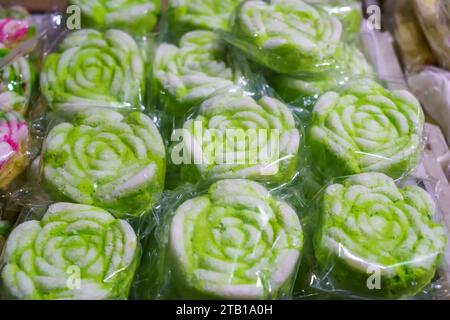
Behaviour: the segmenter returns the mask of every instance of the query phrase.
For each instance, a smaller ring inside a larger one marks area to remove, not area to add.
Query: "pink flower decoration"
[[[16,153],[20,152],[20,147],[22,142],[27,138],[28,134],[28,129],[27,124],[24,120],[17,118],[16,114],[10,113],[4,114],[4,118],[0,119],[0,168],[4,166]]]
[[[27,21],[17,19],[9,18],[0,19],[0,42],[5,44],[9,44],[17,42],[25,38],[29,30],[29,25]]]

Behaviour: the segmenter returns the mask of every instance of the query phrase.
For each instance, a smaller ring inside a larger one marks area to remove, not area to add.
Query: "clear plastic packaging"
[[[367,172],[379,172],[384,173],[393,178],[399,178],[407,175],[415,169],[418,163],[422,149],[422,136],[424,124],[424,115],[420,104],[412,94],[405,90],[399,90],[389,91],[370,79],[355,79],[338,92],[329,92],[320,97],[315,106],[312,113],[312,120],[307,135],[307,143],[311,153],[311,161],[319,174],[326,178],[336,177]]]
[[[260,184],[249,180],[236,179],[219,181],[209,186],[190,188],[185,187],[166,197],[161,209],[161,223],[156,231],[154,240],[150,238],[144,250],[143,260],[136,279],[134,291],[137,298],[177,299],[273,299],[290,297],[298,266],[302,257],[303,239],[302,225],[293,207]]]
[[[271,70],[278,73],[294,75],[313,76],[336,71],[339,67],[336,62],[335,55],[342,36],[342,25],[338,18],[331,16],[321,9],[303,1],[291,0],[274,0],[269,3],[261,1],[244,1],[235,14],[232,32],[222,32],[223,39],[241,50],[252,59]]]
[[[431,116],[441,127],[448,141],[450,141],[450,72],[434,67],[429,66],[416,73],[408,75],[407,80],[411,90],[421,102],[423,107],[427,114]]]
[[[25,8],[18,6],[4,7],[0,5],[0,57],[4,56],[6,52],[7,52],[36,35],[37,31],[33,21],[30,15]]]
[[[421,0],[414,0],[413,2],[416,15],[432,49],[439,61],[442,67],[450,70],[450,9],[448,6],[448,1],[436,0],[423,1]]]
[[[447,232],[439,222],[433,198],[423,189],[415,185],[407,185],[399,188],[392,179],[381,173],[365,173],[337,180],[325,189],[318,198],[317,213],[318,224],[314,231],[313,250],[316,262],[313,268],[311,287],[338,297],[390,299],[421,297],[432,298],[439,285],[433,289],[437,268],[443,255],[447,241]]]
[[[84,29],[67,35],[59,46],[57,51],[48,55],[45,60],[40,77],[41,90],[51,110],[63,113],[70,113],[77,112],[79,108],[94,107],[107,107],[117,109],[145,110],[146,70],[145,59],[136,41],[124,31],[113,29],[103,32],[92,29]]]
[[[157,0],[118,0],[114,1],[94,0],[70,0],[68,6],[74,5],[81,9],[81,28],[92,28],[100,30],[115,29],[120,29],[128,32],[134,35],[145,35],[151,33],[157,23],[161,8],[161,1]]]
[[[303,125],[291,108],[280,101],[265,94],[252,96],[240,90],[231,89],[214,95],[203,102],[188,115],[182,127],[176,128],[172,134],[171,160],[177,165],[181,166],[181,181],[196,183],[203,180],[237,178],[250,179],[275,185],[279,185],[290,182],[298,174],[302,148]]]
[[[23,212],[20,223],[15,227],[7,240],[2,262],[2,297],[9,299],[43,300],[66,299],[126,299],[139,262],[141,249],[137,236],[128,222],[115,218],[107,211],[95,207],[70,203],[54,203],[47,207],[35,207]]]
[[[209,31],[195,30],[187,33],[180,38],[178,46],[165,42],[161,43],[156,49],[153,70],[154,93],[159,94],[157,104],[159,108],[168,113],[179,117],[184,115],[191,108],[216,92],[239,83],[240,73],[230,62],[230,54],[224,44],[215,33]]]
[[[234,11],[241,2],[240,0],[173,0],[168,3],[167,13],[169,21],[169,30],[172,32],[185,32],[198,29],[211,30],[219,29],[224,30],[228,30],[230,26],[230,20]]]
[[[49,115],[50,120],[49,130],[44,141],[41,154],[34,162],[31,174],[35,177],[29,187],[32,191],[38,181],[54,201],[68,201],[105,208],[117,217],[135,218],[148,213],[157,202],[164,188],[166,161],[165,146],[157,127],[149,117],[139,112],[122,113],[108,108],[86,108],[70,120]]]

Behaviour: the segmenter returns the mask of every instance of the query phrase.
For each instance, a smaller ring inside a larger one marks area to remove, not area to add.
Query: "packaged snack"
[[[191,108],[205,99],[217,91],[234,85],[235,76],[234,72],[227,61],[227,55],[225,45],[214,32],[198,30],[186,33],[180,40],[179,47],[168,43],[163,43],[157,48],[155,56],[154,77],[162,92],[161,96],[163,100],[165,111],[175,115],[182,116]]]
[[[0,6],[0,44],[7,48],[11,48],[32,37],[36,34],[36,28],[31,17],[25,8],[20,6],[4,7]]]
[[[331,185],[324,191],[320,208],[320,224],[315,234],[314,249],[320,272],[315,279],[321,279],[332,291],[368,297],[375,297],[387,299],[411,297],[420,292],[433,278],[446,244],[444,228],[433,220],[435,212],[435,205],[431,197],[422,189],[416,186],[408,186],[400,190],[391,178],[379,173],[366,173],[350,177],[343,182]]]
[[[9,185],[25,168],[29,162],[28,153],[29,132],[27,123],[19,113],[12,111],[8,112],[0,111],[0,189],[6,189]]]
[[[149,117],[139,112],[134,112],[127,115],[123,115],[113,110],[97,108],[91,108],[79,113],[71,123],[65,122],[54,127],[47,136],[41,158],[43,182],[54,198],[63,201],[68,200],[78,203],[92,205],[107,209],[113,214],[118,217],[127,215],[136,216],[146,213],[155,204],[164,188],[165,168],[165,147],[157,128]]]
[[[24,115],[27,111],[35,80],[35,72],[34,68],[27,57],[22,56],[18,56],[9,63],[0,69],[0,110],[7,111],[16,111]]]
[[[103,33],[92,29],[84,29],[68,35],[60,45],[58,51],[49,55],[46,59],[41,74],[41,90],[49,106],[53,111],[68,112],[76,111],[80,108],[93,107],[106,107],[120,109],[143,109],[145,93],[145,64],[139,47],[130,35],[120,30],[109,30]]]
[[[437,57],[442,67],[446,68],[450,71],[450,15],[445,0],[429,0],[425,1],[421,0],[414,0],[413,2],[416,15],[419,21],[431,47],[431,48]]]
[[[326,93],[319,98],[313,110],[313,118],[307,139],[312,155],[312,160],[325,177],[335,177],[366,172],[382,172],[393,178],[403,177],[415,168],[419,160],[424,122],[424,115],[421,107],[415,96],[404,90],[390,91],[370,80],[359,80],[350,84],[341,93],[331,92]]]
[[[140,256],[140,246],[135,233],[129,224],[123,220],[116,219],[108,212],[102,209],[90,206],[68,203],[55,203],[49,207],[47,211],[40,221],[34,220],[27,221],[17,226],[10,235],[6,244],[2,274],[3,287],[8,298],[34,300],[69,299],[126,299]]]
[[[297,214],[287,203],[272,196],[266,188],[253,181],[237,179],[220,181],[211,185],[206,193],[186,201],[176,208],[167,233],[167,265],[161,268],[162,272],[170,277],[168,287],[174,291],[160,293],[165,297],[174,294],[176,298],[185,297],[190,299],[203,298],[242,299],[275,299],[289,296],[303,248],[303,231]]]
[[[366,77],[375,77],[375,72],[361,51],[354,45],[347,45],[343,44],[339,46],[336,56],[340,66],[339,71],[335,74],[327,75],[317,78],[299,77],[293,77],[277,74],[269,76],[269,84],[273,87],[283,100],[290,102],[298,101],[300,99],[306,100],[311,98],[314,100],[324,93],[328,91],[334,90],[344,85],[349,81],[355,78]]]
[[[279,73],[298,75],[316,75],[334,71],[337,67],[335,59],[335,54],[341,39],[342,26],[339,20],[316,7],[299,0],[274,0],[269,3],[261,1],[246,1],[239,7],[233,26],[233,35],[225,34],[225,40],[238,47],[255,61],[272,70]]]
[[[82,15],[81,19],[83,28],[90,27],[98,29],[106,29],[113,28],[122,29],[137,35],[144,35],[152,31],[157,22],[161,7],[161,1],[157,0],[70,0],[71,4],[80,6]]]
[[[182,175],[184,179],[194,182],[205,179],[245,178],[270,183],[287,183],[297,174],[301,135],[296,126],[296,121],[292,112],[286,105],[276,99],[264,96],[257,100],[238,91],[219,94],[203,102],[196,113],[186,121],[181,131],[175,130],[176,136],[179,132],[183,140],[180,144],[183,152],[183,161]]]
[[[171,31],[183,30],[190,31],[188,30],[203,29],[210,30],[219,29],[228,30],[230,26],[230,20],[233,12],[241,2],[240,0],[174,0],[169,2],[168,11]]]

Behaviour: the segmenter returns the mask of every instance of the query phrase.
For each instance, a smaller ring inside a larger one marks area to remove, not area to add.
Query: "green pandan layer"
[[[158,0],[70,0],[71,3],[80,7],[82,15],[82,27],[105,28],[114,28],[123,29],[134,34],[141,35],[151,32],[156,24],[161,8],[161,2]]]
[[[86,29],[72,33],[64,39],[57,52],[51,54],[46,58],[41,75],[41,86],[42,92],[48,103],[53,110],[66,112],[77,110],[81,107],[101,107],[137,109],[143,106],[143,99],[145,91],[145,67],[142,55],[138,46],[131,36],[121,30],[110,30],[103,33],[90,29]]]
[[[201,29],[212,30],[217,29],[228,30],[230,26],[230,20],[232,14],[241,1],[238,0],[178,0],[169,2],[169,8],[170,26],[171,30],[186,30]]]
[[[321,74],[336,69],[335,53],[341,38],[342,26],[338,19],[315,7],[300,0],[273,0],[269,3],[261,1],[246,1],[240,8],[237,13],[233,30],[238,38],[233,44],[237,45],[256,61],[274,71],[285,74]]]
[[[138,215],[151,208],[164,188],[165,168],[165,148],[160,134],[150,118],[139,112],[135,112],[125,116],[112,110],[92,108],[79,114],[73,123],[62,123],[52,129],[46,138],[44,152],[42,158],[45,184],[56,199],[67,200],[79,203],[93,205],[107,209],[117,216],[128,215]]]
[[[218,90],[224,89],[233,86],[234,80],[234,75],[232,70],[228,65],[226,61],[226,51],[224,45],[220,40],[218,36],[209,31],[192,31],[184,35],[180,40],[179,47],[167,43],[163,43],[157,48],[154,69],[154,73],[156,80],[161,88],[165,93],[167,97],[165,101],[167,110],[176,115],[182,115],[191,108],[195,106]]]
[[[412,296],[421,291],[433,278],[446,243],[446,237],[442,226],[432,221],[435,210],[434,202],[424,190],[415,186],[409,186],[399,190],[391,178],[379,173],[366,173],[350,177],[341,184],[333,184],[326,189],[322,200],[320,225],[316,232],[314,243],[315,255],[323,273],[329,275],[336,286],[344,290],[351,290],[363,295],[385,298],[396,298]],[[375,277],[380,277],[378,282]]]
[[[292,112],[286,105],[275,99],[265,96],[258,100],[254,99],[239,92],[218,95],[205,101],[200,107],[195,116],[184,123],[183,140],[184,151],[191,164],[186,164],[183,170],[188,172],[190,176],[206,179],[243,178],[272,183],[288,182],[294,177],[297,169],[301,135],[297,128]]]
[[[382,172],[393,178],[398,178],[408,173],[416,167],[420,153],[424,120],[423,112],[417,99],[405,90],[389,91],[374,82],[366,80],[361,80],[353,83],[340,93],[329,92],[320,97],[313,110],[313,117],[307,140],[312,152],[312,159],[325,177],[334,177],[367,172]]]
[[[32,220],[21,224],[13,230],[8,239],[6,246],[4,259],[5,265],[2,271],[3,287],[9,297],[17,299],[49,300],[60,299],[126,299],[137,267],[140,255],[139,244],[135,233],[131,227],[126,221],[116,219],[107,211],[94,207],[68,203],[57,203],[50,206],[41,221]]]
[[[237,179],[219,181],[211,186],[207,194],[184,202],[176,211],[170,227],[170,254],[175,274],[175,284],[183,295],[190,298],[199,297],[210,297],[228,299],[259,299],[280,297],[295,275],[303,244],[303,233],[298,217],[289,205],[271,196],[267,189],[255,182]]]

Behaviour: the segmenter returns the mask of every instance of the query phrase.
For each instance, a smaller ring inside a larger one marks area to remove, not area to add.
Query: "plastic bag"
[[[291,109],[281,101],[265,95],[251,97],[240,90],[229,90],[216,94],[206,100],[187,117],[182,127],[175,129],[172,134],[171,158],[173,163],[181,166],[181,180],[195,183],[207,179],[245,178],[276,185],[287,183],[293,179],[298,173],[301,156],[302,134],[302,124]]]
[[[0,6],[0,56],[17,46],[21,43],[33,37],[36,33],[36,28],[31,17],[25,8],[18,6],[4,7]]]
[[[355,80],[338,92],[328,92],[320,97],[313,110],[312,121],[308,129],[307,142],[311,152],[311,160],[320,175],[326,178],[342,176],[366,172],[379,172],[384,173],[393,178],[399,178],[407,175],[417,166],[422,148],[422,135],[424,123],[424,115],[420,104],[412,94],[405,90],[390,91],[373,81],[366,79]]]
[[[68,34],[60,45],[57,51],[46,57],[40,77],[41,90],[51,110],[63,113],[70,113],[77,112],[79,108],[94,107],[106,107],[118,109],[132,109],[145,110],[146,72],[145,60],[137,43],[130,35],[122,31],[113,29],[103,33],[92,29],[85,29]]]
[[[126,299],[140,258],[140,245],[137,237],[129,223],[124,220],[116,219],[107,211],[95,207],[69,203],[54,203],[44,212],[46,208],[33,208],[22,216],[23,222],[13,229],[7,241],[3,257],[1,277],[3,286],[2,291],[3,298],[35,300],[52,299]]]
[[[241,2],[238,0],[175,0],[169,2],[169,6],[167,10],[167,14],[169,18],[169,30],[172,32],[184,32],[198,29],[213,30],[217,29],[228,30],[229,28],[231,17],[234,11]]]
[[[412,297],[423,292],[430,299],[433,294],[426,294],[430,283],[435,279],[436,270],[442,257],[447,241],[446,231],[438,221],[434,201],[428,193],[416,185],[409,185],[402,188],[396,186],[394,180],[381,173],[365,173],[338,180],[326,188],[318,199],[317,213],[318,227],[311,231],[314,235],[313,248],[316,262],[311,281],[313,287],[336,296],[363,298],[395,299]]]
[[[78,113],[70,122],[64,118],[51,121],[43,146],[41,155],[35,162],[33,175],[39,177],[39,183],[43,186],[54,201],[68,201],[105,208],[117,217],[139,217],[149,212],[158,200],[164,188],[166,163],[165,146],[157,127],[149,117],[140,112],[122,113],[106,108],[88,108]]]
[[[114,1],[94,0],[70,0],[68,5],[74,5],[79,7],[81,11],[81,28],[94,28],[99,30],[116,29],[120,29],[128,32],[134,35],[144,35],[150,33],[157,23],[161,8],[161,1],[157,0],[118,0]]]
[[[439,0],[427,0],[429,1],[414,0],[413,2],[416,15],[419,21],[431,47],[431,48],[437,57],[442,67],[450,70],[450,11],[445,1]]]
[[[444,70],[434,67],[426,67],[419,72],[412,74],[407,77],[409,86],[411,90],[421,102],[424,109],[442,128],[448,141],[450,141],[450,73]]]
[[[216,92],[239,83],[240,73],[230,64],[228,50],[218,36],[214,32],[197,30],[186,33],[179,41],[178,46],[165,42],[160,44],[156,49],[153,70],[154,91],[158,93],[160,102],[156,102],[164,111],[176,116],[182,116],[191,108]]]
[[[362,10],[362,5],[360,0],[306,0],[307,3],[315,4],[319,6],[329,13],[336,17],[342,22],[343,28],[344,33],[348,35],[349,38],[353,38],[355,34],[359,33],[361,25],[363,19]]]
[[[209,186],[189,190],[185,187],[165,199],[161,212],[162,222],[155,234],[156,239],[149,241],[150,245],[145,247],[141,267],[136,278],[137,298],[185,299],[272,299],[289,297],[302,254],[303,240],[303,233],[299,218],[291,206],[269,191],[262,185],[249,180],[236,179],[219,181]]]
[[[240,49],[252,59],[273,71],[284,74],[310,76],[315,76],[329,72],[334,72],[338,67],[336,63],[335,55],[342,35],[342,25],[336,17],[329,15],[319,8],[298,0],[274,0],[269,3],[261,1],[246,1],[238,8],[232,29],[233,33],[229,32],[222,32],[222,36],[226,41]]]
[[[326,92],[338,89],[354,78],[363,77],[371,77],[375,78],[375,72],[373,68],[369,63],[363,54],[356,45],[341,44],[337,51],[336,56],[340,66],[339,70],[336,74],[324,75],[318,78],[298,77],[292,77],[273,73],[268,75],[268,82],[283,99],[288,102],[302,105],[307,107],[314,103],[318,97]]]

